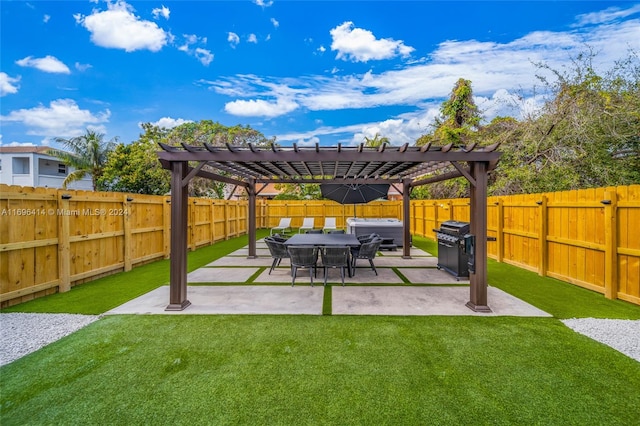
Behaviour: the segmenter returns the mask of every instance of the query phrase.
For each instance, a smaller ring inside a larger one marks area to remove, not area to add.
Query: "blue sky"
[[[487,121],[498,115],[518,116],[536,110],[542,99],[533,92],[536,82],[534,62],[544,62],[557,69],[569,66],[572,58],[590,48],[597,52],[595,67],[606,71],[632,49],[640,53],[640,2],[607,1],[469,1],[249,1],[0,1],[1,28],[0,49],[0,145],[54,145],[53,138],[78,136],[90,127],[126,143],[138,139],[144,121],[170,128],[186,121],[209,119],[227,125],[249,125],[286,146],[318,142],[322,145],[356,144],[378,133],[389,138],[392,144],[412,143],[430,129],[430,124],[458,78],[471,79],[475,98]]]

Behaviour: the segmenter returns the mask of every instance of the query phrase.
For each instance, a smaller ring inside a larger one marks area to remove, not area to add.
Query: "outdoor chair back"
[[[271,228],[270,234],[272,235],[275,231],[281,231],[281,232],[286,234],[286,232],[291,230],[291,218],[281,218],[279,224],[275,227]]]
[[[376,275],[378,275],[373,260],[375,257],[383,240],[380,238],[375,238],[371,241],[366,243],[362,243],[357,253],[352,253],[352,265],[353,275],[355,275],[356,265],[357,259],[367,259],[369,262],[372,269]]]
[[[308,268],[309,270],[312,288],[314,286],[313,279],[314,275],[316,272],[318,256],[318,247],[310,246],[288,246],[288,251],[290,256],[292,271],[292,286],[294,286],[298,268]]]
[[[304,218],[303,221],[302,226],[300,227],[298,232],[300,233],[304,231],[313,230],[314,228],[314,218]]]
[[[324,269],[324,285],[326,287],[328,271],[329,268],[340,268],[342,287],[344,284],[345,267],[350,272],[350,262],[349,257],[350,249],[346,246],[325,246],[321,250],[322,265]]]
[[[306,234],[323,234],[323,230],[321,229],[311,229],[306,231]]]
[[[341,230],[335,229],[328,231],[328,234],[345,234],[345,230],[339,229]]]
[[[287,249],[283,242],[271,237],[266,237],[264,240],[270,252],[273,262],[270,269],[268,274],[271,274],[275,267],[279,266],[281,260],[285,258],[289,258],[289,254]]]
[[[336,218],[334,217],[326,217],[325,220],[323,228],[323,231],[333,230],[337,229],[336,220]]]

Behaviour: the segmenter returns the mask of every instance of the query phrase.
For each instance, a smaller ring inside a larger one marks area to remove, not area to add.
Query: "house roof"
[[[11,146],[9,147],[0,147],[0,153],[32,153],[47,154],[51,147],[45,146]]]

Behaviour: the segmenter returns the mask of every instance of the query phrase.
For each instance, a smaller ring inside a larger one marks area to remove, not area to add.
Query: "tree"
[[[231,127],[209,120],[185,123],[170,130],[162,142],[175,146],[184,143],[197,146],[202,146],[206,143],[215,146],[224,146],[228,144],[236,146],[247,146],[251,144],[257,147],[265,147],[275,142],[275,138],[267,138],[260,132],[248,126],[237,125]],[[223,198],[232,191],[233,185],[197,177],[191,180],[189,191],[191,196],[203,196],[217,198]],[[213,170],[214,173],[228,175],[218,170]],[[204,170],[209,169],[206,165]]]
[[[87,129],[84,135],[68,139],[60,138],[55,138],[56,142],[62,144],[66,150],[50,149],[49,154],[53,155],[69,166],[75,169],[73,172],[69,173],[63,182],[63,188],[66,188],[69,183],[79,180],[91,173],[93,190],[99,189],[98,183],[101,176],[109,154],[115,148],[117,141],[117,137],[105,142],[104,135],[93,130]]]
[[[370,147],[378,147],[384,144],[388,144],[390,141],[388,137],[384,137],[382,136],[378,133],[376,133],[374,137],[370,138],[366,136],[364,137],[365,141],[365,146]]]
[[[434,136],[444,144],[452,143],[456,146],[462,146],[468,144],[473,137],[474,132],[478,129],[481,119],[478,109],[473,100],[473,92],[471,86],[471,81],[460,78],[456,83],[453,88],[449,99],[443,103],[440,109],[441,117],[436,119]]]
[[[167,131],[147,123],[142,125],[145,133],[141,135],[139,140],[127,145],[119,144],[109,157],[99,182],[102,188],[112,191],[160,195],[168,193],[170,189],[170,172],[162,168],[157,156],[158,146],[155,141],[162,139]]]

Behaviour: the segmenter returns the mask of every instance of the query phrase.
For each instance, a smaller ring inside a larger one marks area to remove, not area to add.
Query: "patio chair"
[[[272,235],[275,231],[281,231],[281,232],[286,234],[287,230],[291,231],[291,218],[281,218],[279,224],[275,227],[271,228],[270,234]]]
[[[336,218],[334,217],[326,217],[325,220],[323,228],[323,232],[324,231],[334,230],[337,229],[336,222]]]
[[[301,226],[298,231],[300,233],[303,231],[313,230],[314,228],[314,218],[304,218]]]
[[[328,234],[345,234],[345,230],[339,229],[341,230],[335,229],[328,231]]]
[[[275,240],[282,243],[283,242],[287,241],[288,238],[282,235],[278,234],[274,234],[265,238],[270,238],[273,240]]]
[[[306,231],[306,234],[323,234],[323,230],[321,229],[311,229]]]
[[[352,266],[353,274],[355,277],[356,267],[356,263],[357,259],[367,259],[370,264],[372,269],[377,276],[377,271],[373,262],[373,258],[374,259],[382,242],[382,238],[374,238],[372,241],[362,244],[356,254],[352,253]]]
[[[370,233],[372,234],[362,235],[357,237],[357,238],[361,245],[367,243],[371,242],[373,239],[378,238],[382,238],[376,233]],[[360,251],[360,246],[356,246],[358,247],[351,247],[351,252],[352,258],[358,255],[359,249]]]
[[[271,237],[266,237],[264,240],[268,247],[272,258],[273,258],[273,262],[270,269],[268,274],[270,275],[273,270],[279,265],[282,259],[290,257],[286,247],[281,240],[279,241]]]
[[[349,247],[345,246],[325,246],[321,250],[322,265],[324,269],[324,287],[327,283],[328,268],[340,268],[342,287],[344,284],[345,267],[351,276],[350,270]]]
[[[292,271],[292,286],[294,286],[298,268],[308,268],[310,274],[311,286],[314,287],[313,279],[315,272],[316,274],[318,255],[318,247],[310,246],[288,246],[288,251],[290,256]]]

